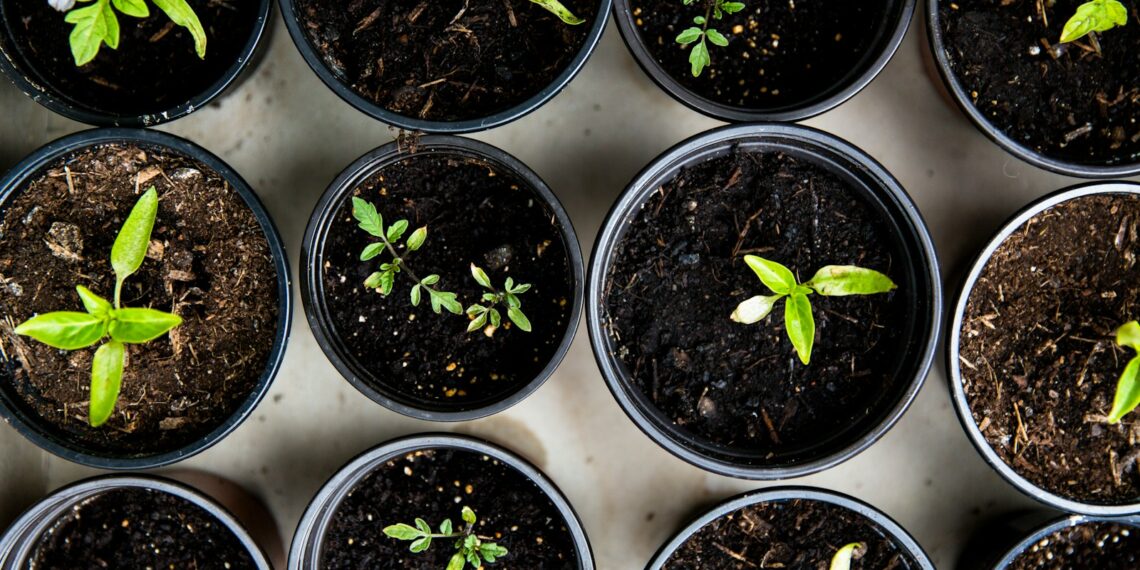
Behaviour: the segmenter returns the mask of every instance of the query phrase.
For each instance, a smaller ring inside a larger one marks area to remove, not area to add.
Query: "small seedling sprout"
[[[382,217],[372,203],[357,197],[352,197],[353,216],[359,223],[360,228],[381,241],[372,243],[365,247],[360,256],[361,261],[368,261],[386,252],[391,256],[391,260],[381,264],[378,271],[371,274],[364,282],[365,287],[375,290],[384,296],[388,296],[393,290],[396,277],[401,271],[406,272],[415,282],[410,292],[412,306],[419,306],[423,292],[427,292],[432,309],[437,315],[444,309],[454,314],[462,314],[462,307],[455,293],[440,290],[433,287],[440,281],[440,276],[435,274],[428,275],[421,279],[412,270],[397,249],[409,225],[408,220],[399,220],[387,227],[384,226]],[[427,226],[414,230],[403,244],[405,254],[417,251],[422,247],[427,237]]]
[[[852,560],[859,560],[865,555],[867,548],[866,544],[859,542],[850,543],[840,548],[833,557],[830,563],[830,570],[850,570]]]
[[[585,20],[576,16],[560,2],[557,0],[529,0],[557,16],[565,23],[571,25],[578,25],[584,23]]]
[[[1128,10],[1119,0],[1091,0],[1079,6],[1072,17],[1068,20],[1063,28],[1060,42],[1065,43],[1077,40],[1088,35],[1095,50],[1100,53],[1099,43],[1096,39],[1095,33],[1109,30],[1117,26],[1123,26],[1127,24],[1128,18]]]
[[[66,12],[65,21],[74,25],[69,40],[76,66],[82,66],[94,60],[103,44],[114,50],[119,47],[120,25],[115,11],[136,18],[147,18],[151,14],[146,0],[78,0],[89,5],[81,8],[75,8],[76,0],[48,0],[49,5],[60,12]],[[164,12],[174,24],[186,28],[193,38],[197,55],[201,58],[205,58],[207,39],[205,31],[197,16],[186,0],[149,0]]]
[[[399,540],[412,541],[410,551],[414,553],[424,552],[430,547],[433,539],[457,539],[454,545],[456,552],[450,559],[445,570],[462,570],[468,563],[475,569],[482,567],[484,561],[490,565],[509,554],[507,549],[492,542],[487,542],[488,538],[477,535],[474,530],[476,515],[470,507],[464,506],[461,511],[461,517],[464,524],[463,528],[458,530],[454,528],[450,519],[446,519],[439,525],[438,532],[433,532],[429,524],[421,518],[415,518],[414,526],[403,523],[389,526],[383,529],[385,535]]]
[[[799,284],[790,269],[778,263],[753,255],[745,255],[745,262],[774,294],[769,296],[754,296],[739,304],[730,317],[733,321],[745,324],[755,323],[765,318],[780,299],[787,297],[785,304],[785,324],[788,336],[800,359],[805,365],[809,364],[815,335],[815,325],[809,295],[816,293],[826,296],[869,295],[889,292],[897,287],[890,278],[879,272],[854,266],[827,266],[820,268],[809,282]]]
[[[124,281],[139,269],[145,258],[158,209],[158,194],[152,185],[136,202],[114,241],[110,258],[116,277],[113,305],[80,284],[76,289],[87,312],[55,312],[38,315],[17,326],[14,331],[61,350],[76,350],[92,346],[109,336],[110,340],[96,350],[92,363],[89,410],[89,424],[94,427],[102,426],[111,416],[119,395],[126,354],[125,344],[142,344],[158,338],[182,323],[180,316],[148,308],[121,308],[121,292]]]
[[[501,324],[501,314],[495,307],[501,304],[505,304],[508,318],[520,329],[526,332],[531,332],[532,328],[529,320],[521,309],[521,302],[517,297],[532,288],[530,284],[515,284],[513,278],[507,277],[502,291],[497,290],[492,284],[487,274],[480,268],[471,263],[470,270],[473,277],[479,285],[490,292],[482,294],[482,301],[487,304],[472,304],[466,309],[466,313],[472,320],[466,331],[471,332],[487,326],[484,331],[488,337],[492,336]]]
[[[693,21],[696,25],[683,30],[674,40],[684,48],[692,45],[689,58],[692,76],[699,77],[703,69],[711,64],[711,60],[707,43],[711,43],[717,46],[724,47],[728,46],[728,39],[716,29],[710,27],[710,19],[721,20],[724,14],[732,14],[745,9],[745,3],[723,0],[702,0],[706,6],[705,15],[694,17]],[[698,0],[683,0],[684,5],[691,5]]]
[[[1136,321],[1131,321],[1120,327],[1116,332],[1116,342],[1119,346],[1131,348],[1138,353],[1127,364],[1118,381],[1112,408],[1106,420],[1111,424],[1119,423],[1123,417],[1132,412],[1140,405],[1140,324]]]

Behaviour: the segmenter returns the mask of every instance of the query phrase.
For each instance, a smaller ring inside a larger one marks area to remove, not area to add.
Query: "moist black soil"
[[[307,37],[334,76],[359,95],[398,115],[433,121],[460,121],[490,116],[520,104],[541,91],[568,67],[584,44],[597,14],[598,2],[591,0],[567,0],[561,3],[586,22],[572,27],[529,0],[341,0],[333,10],[322,0],[297,0],[297,13]]]
[[[1022,145],[1048,157],[1082,164],[1105,165],[1134,162],[1140,154],[1140,126],[1134,119],[1140,112],[1140,60],[1134,56],[1140,48],[1140,29],[1133,14],[1130,24],[1098,35],[1099,55],[1088,37],[1066,45],[1058,42],[1065,23],[1085,0],[1058,0],[1049,2],[988,0],[960,0],[940,3],[940,17],[950,69],[978,109],[994,127]]]
[[[102,46],[96,59],[80,68],[76,68],[68,38],[73,26],[64,21],[64,15],[41,0],[1,0],[0,14],[14,50],[10,57],[26,60],[26,65],[20,65],[33,82],[46,86],[83,106],[106,112],[133,115],[161,112],[183,103],[220,80],[241,55],[258,20],[258,2],[254,0],[186,0],[198,16],[207,34],[207,51],[205,59],[198,58],[189,32],[171,22],[164,12],[148,2],[151,16],[142,20],[117,13],[120,27],[120,42],[117,50]]]
[[[746,8],[735,14],[725,14],[722,20],[711,19],[710,27],[719,30],[729,41],[727,48],[708,44],[712,64],[698,77],[692,76],[689,58],[691,47],[685,49],[674,41],[680,32],[695,25],[692,18],[704,15],[709,1],[701,0],[688,6],[679,1],[629,0],[634,20],[645,46],[654,60],[673,78],[690,91],[721,104],[750,109],[772,109],[801,104],[826,96],[850,83],[869,62],[864,60],[879,42],[875,36],[892,23],[885,20],[896,17],[898,1],[880,2],[853,2],[842,0],[795,2],[784,0],[745,0]]]
[[[1009,570],[1057,570],[1072,569],[1131,570],[1140,567],[1140,528],[1124,524],[1099,522],[1081,524],[1054,532],[1029,548],[1009,564]]]
[[[409,542],[389,538],[381,532],[384,527],[400,523],[414,525],[415,518],[422,518],[436,530],[445,519],[450,519],[456,529],[462,529],[461,510],[466,505],[478,516],[474,533],[507,549],[509,554],[494,564],[496,569],[561,570],[578,567],[578,560],[572,536],[563,517],[549,497],[524,474],[492,457],[463,450],[442,448],[417,451],[389,460],[361,480],[342,500],[331,520],[322,545],[321,567],[331,569],[369,568],[404,569],[444,568],[455,551],[455,539],[435,539],[428,550],[419,554],[408,552]]]
[[[128,456],[153,455],[187,444],[221,425],[250,395],[264,371],[273,344],[278,315],[277,278],[267,241],[251,210],[228,182],[207,166],[178,153],[157,148],[112,144],[87,148],[58,161],[31,180],[5,208],[0,231],[0,305],[6,320],[0,328],[0,346],[6,361],[0,386],[6,397],[62,437],[93,453]],[[115,278],[109,255],[119,229],[143,190],[155,185],[160,201],[148,256],[137,273],[127,279],[122,296],[123,307],[149,307],[177,314],[185,321],[168,335],[142,345],[129,345],[119,401],[109,421],[98,429],[88,426],[90,369],[95,347],[68,352],[13,334],[12,327],[39,313],[83,310],[75,285],[83,285],[105,298],[113,299]]]
[[[701,439],[767,459],[795,452],[857,429],[879,408],[893,404],[898,388],[911,379],[894,377],[909,323],[899,291],[881,295],[838,297],[810,296],[817,332],[810,366],[801,364],[785,332],[782,300],[764,321],[747,326],[729,319],[736,305],[754,295],[771,294],[742,260],[745,254],[755,254],[790,267],[802,283],[824,265],[856,265],[884,272],[905,288],[892,236],[860,192],[839,177],[803,159],[780,153],[736,152],[689,167],[650,196],[617,246],[604,293],[605,319],[616,355],[627,369],[631,383],[677,425]]]
[[[784,568],[796,570],[826,570],[834,554],[845,545],[855,542],[863,543],[866,549],[862,557],[851,564],[852,570],[908,570],[920,567],[899,543],[878,525],[860,514],[840,506],[812,500],[785,500],[757,504],[740,509],[707,524],[680,546],[663,566],[664,570],[742,570],[756,568]]]
[[[454,410],[480,407],[502,399],[522,388],[543,370],[557,350],[568,326],[573,297],[572,280],[566,245],[552,211],[534,190],[505,169],[472,156],[422,151],[384,167],[359,186],[353,194],[375,204],[387,227],[399,219],[409,220],[408,236],[415,228],[427,226],[427,240],[419,250],[408,254],[400,247],[407,268],[421,279],[433,273],[441,277],[436,289],[456,293],[464,307],[479,302],[486,291],[472,279],[469,268],[472,262],[486,271],[495,287],[500,289],[508,276],[533,287],[519,297],[522,310],[532,323],[532,332],[525,332],[508,323],[504,306],[499,306],[504,325],[490,337],[479,331],[467,334],[468,316],[433,313],[425,293],[419,307],[412,307],[409,295],[415,281],[406,270],[398,274],[393,291],[387,298],[363,285],[368,276],[392,258],[386,254],[364,263],[358,256],[375,238],[360,229],[353,218],[350,198],[339,205],[322,250],[323,295],[334,331],[356,363],[367,372],[375,386],[434,409]]]
[[[1032,483],[1059,496],[1093,504],[1125,504],[1140,501],[1140,417],[1132,413],[1116,426],[1105,424],[1120,373],[1133,353],[1115,345],[1115,329],[1136,317],[1140,301],[1140,274],[1135,266],[1140,247],[1140,197],[1120,194],[1074,198],[1036,215],[998,247],[982,271],[969,298],[963,319],[959,357],[963,385],[972,416],[989,444],[1006,463]]]
[[[35,545],[29,560],[30,568],[53,570],[124,568],[252,569],[256,566],[248,550],[224,524],[205,510],[182,498],[162,492],[138,488],[110,489],[76,505],[50,527]]]

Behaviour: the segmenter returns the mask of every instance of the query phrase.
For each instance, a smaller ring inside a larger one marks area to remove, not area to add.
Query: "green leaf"
[[[705,17],[703,16],[697,15],[699,16],[694,17],[693,22],[698,25],[704,25],[707,21]]]
[[[386,272],[382,272],[380,276],[378,290],[382,296],[387,296],[392,292],[394,285],[395,273],[391,270]]]
[[[1126,7],[1117,0],[1092,0],[1079,6],[1072,17],[1065,23],[1060,40],[1063,43],[1070,42],[1081,38],[1090,33],[1107,31],[1117,26],[1126,25],[1128,20],[1128,12]]]
[[[374,272],[367,277],[364,283],[364,287],[371,289],[376,289],[380,287],[382,276],[383,278],[384,273],[380,272]]]
[[[427,550],[430,546],[432,538],[428,535],[414,541],[410,546],[410,551],[414,553],[419,553]]]
[[[1135,357],[1130,360],[1118,381],[1112,408],[1108,416],[1108,423],[1113,424],[1119,423],[1123,417],[1136,409],[1140,404],[1140,357]]]
[[[120,342],[138,344],[148,342],[161,336],[182,323],[182,318],[176,315],[148,308],[125,308],[114,310],[110,313],[111,321],[109,327],[110,334],[113,339]]]
[[[676,43],[683,45],[683,46],[699,40],[703,34],[703,32],[701,28],[694,26],[686,29],[679,34],[675,39]]]
[[[106,334],[107,322],[103,319],[87,313],[75,312],[53,312],[35,316],[13,329],[15,333],[31,337],[38,341],[58,349],[73,350],[88,347],[96,343]]]
[[[819,269],[806,286],[825,296],[868,295],[889,292],[898,286],[886,275],[877,271],[853,266],[826,266]]]
[[[91,5],[81,8],[74,8],[66,14],[65,21],[74,25],[69,40],[73,57],[77,66],[82,66],[94,59],[108,35],[110,25],[107,20],[107,0],[98,0]]]
[[[416,518],[414,521],[417,528],[421,533],[426,534],[431,534],[431,528],[429,524],[425,520],[421,518]]]
[[[382,217],[377,211],[374,205],[369,202],[358,197],[353,197],[352,202],[353,206],[352,211],[353,216],[359,223],[359,228],[376,237],[385,237]]]
[[[474,511],[468,506],[464,506],[461,510],[461,514],[462,520],[466,523],[471,525],[475,524],[477,520]]]
[[[145,18],[150,16],[148,7],[144,0],[112,0],[115,7],[121,12],[126,15],[138,18]]]
[[[119,44],[120,34],[120,29],[117,17],[109,3],[103,2],[103,18],[106,23],[106,34],[103,42],[109,47],[113,49],[117,49]]]
[[[771,296],[755,296],[746,300],[738,305],[730,317],[733,321],[744,324],[753,324],[765,318],[773,309],[776,302],[785,295],[773,295]]]
[[[1140,322],[1132,321],[1120,327],[1116,332],[1116,343],[1120,346],[1130,347],[1140,353]]]
[[[416,251],[422,246],[427,236],[427,230],[426,226],[417,229],[410,235],[406,243],[406,247],[408,251]]]
[[[465,557],[462,553],[458,552],[453,555],[448,564],[446,570],[463,570],[466,563]]]
[[[706,34],[710,42],[715,45],[723,47],[728,45],[728,41],[726,37],[721,34],[720,32],[715,29],[711,28],[707,30]]]
[[[439,306],[456,315],[462,314],[463,310],[462,306],[457,300],[457,294],[449,292],[436,292],[432,297],[433,309],[436,313],[440,313]]]
[[[417,307],[421,300],[421,285],[417,284],[412,287],[410,294],[411,299],[411,303],[413,307]]]
[[[745,262],[756,274],[764,285],[775,293],[786,295],[791,294],[797,286],[797,282],[791,270],[781,264],[753,255],[745,255]]]
[[[481,298],[485,302],[487,302],[491,304],[495,304],[499,301],[499,297],[492,293],[484,293]]]
[[[80,284],[76,287],[78,294],[88,313],[103,320],[109,311],[113,308],[110,302],[102,298]]]
[[[509,307],[517,308],[521,307],[521,302],[515,294],[511,293],[506,293],[504,297],[506,302]]]
[[[481,313],[471,321],[467,328],[467,332],[470,333],[480,329],[486,325],[487,319],[487,314],[485,313]]]
[[[420,531],[409,525],[401,523],[383,528],[384,534],[392,538],[395,538],[401,540],[412,540],[421,536]]]
[[[91,426],[98,427],[109,419],[115,406],[120,390],[125,357],[124,345],[116,341],[111,341],[98,348],[93,358],[89,408],[89,422]]]
[[[151,0],[155,5],[165,12],[174,23],[187,29],[193,37],[195,45],[195,50],[199,58],[205,59],[207,39],[205,31],[193,10],[185,0]]]
[[[852,558],[856,559],[861,558],[866,547],[863,543],[855,542],[846,545],[839,549],[833,557],[830,564],[830,570],[850,570]]]
[[[530,290],[532,286],[531,284],[520,284],[513,288],[508,288],[509,292],[516,294],[522,294]]]
[[[436,274],[431,274],[422,279],[421,284],[425,286],[433,285],[439,282],[440,276]]]
[[[470,266],[470,271],[473,277],[479,285],[485,288],[494,290],[489,278],[483,270],[472,263]]]
[[[115,306],[119,306],[120,295],[123,282],[139,268],[144,260],[147,252],[158,209],[158,197],[155,187],[151,186],[136,202],[115,239],[111,253],[111,262],[117,279],[115,289]]]
[[[466,309],[465,313],[469,315],[476,315],[487,311],[487,307],[477,304],[472,304]]]
[[[365,247],[360,256],[360,261],[367,261],[374,258],[384,251],[386,247],[384,243],[380,242],[372,243]]]
[[[531,332],[531,323],[522,311],[515,307],[508,307],[507,312],[508,318],[520,329],[526,332]]]
[[[557,0],[531,0],[531,1],[557,16],[565,23],[571,25],[578,25],[586,21],[576,16]]]
[[[800,294],[792,294],[785,302],[785,324],[789,338],[801,360],[805,365],[809,364],[815,335],[815,325],[810,302],[807,296]]]
[[[440,524],[439,531],[440,529],[440,534],[449,535],[453,534],[453,527],[452,523],[450,519],[446,519]]]
[[[691,65],[691,69],[693,77],[698,77],[706,66],[711,65],[711,61],[706,43],[702,41],[695,43],[690,53],[689,61]]]
[[[472,547],[468,547],[466,557],[468,563],[472,565],[472,567],[478,569],[481,565],[481,561],[477,550],[473,549]],[[472,536],[471,538],[476,538]]]
[[[499,311],[495,309],[490,309],[488,312],[490,318],[490,322],[491,326],[497,329],[501,326],[501,315]]]
[[[487,563],[495,563],[496,559],[504,557],[508,554],[508,550],[494,543],[485,543],[479,546],[479,550]]]
[[[387,238],[389,242],[396,243],[404,234],[409,224],[406,220],[398,220],[387,229]]]
[[[740,2],[725,2],[719,6],[723,11],[730,14],[738,12],[745,8],[745,4]]]

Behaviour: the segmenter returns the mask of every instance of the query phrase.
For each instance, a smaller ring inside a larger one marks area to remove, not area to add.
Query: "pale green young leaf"
[[[104,299],[80,284],[76,289],[86,310],[92,315],[101,319],[105,317],[109,311],[113,308],[110,302]]]
[[[126,15],[138,18],[144,18],[149,17],[149,8],[144,0],[112,0],[115,7],[121,12]]]
[[[682,31],[675,39],[676,43],[680,44],[683,46],[689,44],[698,40],[702,37],[703,33],[702,29],[696,26],[692,26]]]
[[[376,237],[385,237],[383,222],[382,217],[373,204],[358,197],[352,197],[352,215],[359,223],[359,228]]]
[[[409,224],[406,220],[399,220],[394,223],[387,229],[386,236],[389,242],[395,243],[403,236]]]
[[[721,34],[718,30],[710,28],[706,31],[706,35],[709,41],[715,45],[723,47],[727,46],[729,42],[727,38]]]
[[[387,296],[392,292],[394,285],[395,273],[391,271],[381,272],[378,290],[382,296]]]
[[[585,20],[578,17],[557,0],[531,0],[531,1],[557,16],[565,23],[571,25],[584,24]]]
[[[166,14],[174,23],[187,29],[193,38],[196,52],[199,58],[205,59],[207,40],[205,31],[196,14],[185,0],[150,0]]]
[[[479,569],[481,566],[481,561],[478,552],[479,551],[469,546],[465,548],[466,552],[466,559],[469,564],[475,569]],[[473,536],[468,538],[474,538]]]
[[[857,542],[850,543],[842,547],[836,552],[831,561],[829,570],[850,570],[852,560],[861,558],[867,547],[862,543]]]
[[[755,296],[740,303],[733,312],[730,317],[733,321],[744,324],[753,324],[765,318],[773,309],[777,301],[783,297],[783,295],[773,295],[771,296]]]
[[[386,246],[380,242],[372,243],[365,247],[360,256],[361,261],[367,261],[373,259],[385,250]]]
[[[479,546],[480,552],[487,563],[492,564],[499,558],[505,557],[508,553],[507,549],[494,543],[485,543]]]
[[[447,292],[440,292],[432,298],[439,298],[439,303],[443,308],[456,315],[462,314],[463,310],[462,306],[457,299],[457,295],[455,293]]]
[[[1126,366],[1118,381],[1112,408],[1108,416],[1108,423],[1113,424],[1119,423],[1123,417],[1135,410],[1140,404],[1140,356],[1131,359]]]
[[[411,303],[413,307],[417,307],[421,300],[421,285],[417,284],[411,288],[410,296]]]
[[[451,535],[453,532],[453,527],[452,523],[450,519],[445,519],[440,525],[439,529],[441,534],[446,535]]]
[[[476,315],[487,312],[487,307],[477,304],[472,304],[465,310],[466,314],[471,315]]]
[[[786,295],[792,293],[797,284],[794,274],[784,265],[753,255],[745,255],[745,262],[756,274],[764,285],[774,293]]]
[[[461,552],[457,552],[457,553],[453,555],[448,564],[446,570],[463,570],[466,563],[465,557]]]
[[[1077,40],[1090,33],[1107,31],[1117,26],[1123,26],[1127,24],[1128,18],[1127,8],[1117,0],[1092,0],[1078,6],[1074,14],[1064,25],[1060,42],[1065,43]]]
[[[726,13],[730,14],[738,12],[745,8],[745,4],[741,2],[725,2],[719,7]]]
[[[374,272],[365,279],[364,285],[365,287],[371,289],[376,289],[380,287],[382,276],[383,278],[384,273],[380,272]]]
[[[98,427],[104,423],[110,418],[119,395],[124,365],[125,353],[124,345],[116,341],[111,341],[98,348],[93,358],[90,391],[89,414],[89,422],[91,426]]]
[[[431,534],[431,528],[429,524],[425,520],[421,518],[416,518],[414,521],[417,528],[421,533],[426,534]]]
[[[898,286],[886,275],[877,271],[853,266],[825,266],[820,268],[806,285],[821,295],[830,296],[865,295],[889,292]]]
[[[155,187],[151,186],[136,202],[115,239],[111,253],[111,263],[116,276],[115,305],[119,306],[120,293],[124,280],[137,271],[145,259],[158,209],[158,196]]]
[[[21,335],[28,336],[51,347],[67,350],[74,350],[91,346],[100,340],[106,334],[107,324],[105,320],[94,315],[86,313],[65,311],[41,314],[26,321],[15,328],[14,332]]]
[[[141,344],[156,339],[182,323],[182,318],[176,315],[148,308],[124,308],[114,310],[110,313],[111,321],[109,327],[109,333],[114,340],[125,343]]]
[[[691,72],[694,77],[699,77],[704,68],[711,64],[711,60],[706,43],[702,40],[695,43],[690,53],[689,60],[691,67]]]
[[[484,270],[472,263],[470,266],[470,272],[477,283],[481,286],[488,289],[493,289],[492,283]]]
[[[406,248],[410,251],[416,251],[422,246],[427,236],[427,229],[426,226],[414,230],[406,242]]]
[[[401,540],[413,540],[421,536],[419,531],[415,528],[406,524],[402,523],[388,526],[383,529],[383,533],[387,536]]]
[[[102,16],[106,23],[106,33],[104,39],[104,43],[109,47],[113,49],[117,49],[119,44],[120,34],[120,29],[117,17],[109,3],[103,2],[103,12]]]
[[[421,282],[424,286],[430,286],[435,284],[439,282],[440,278],[439,274],[432,274],[423,278]]]
[[[501,326],[501,316],[500,312],[496,309],[490,309],[488,312],[489,317],[491,326],[497,329],[497,328]]]
[[[464,506],[461,510],[461,516],[463,521],[468,524],[472,525],[476,523],[476,516],[473,510],[468,506]]]
[[[526,332],[532,332],[531,324],[529,320],[521,310],[515,307],[508,307],[507,312],[508,318],[520,329]]]
[[[530,290],[532,286],[531,284],[519,284],[514,287],[508,287],[508,291],[515,294],[522,294]]]
[[[426,550],[430,547],[431,541],[431,535],[426,535],[414,541],[410,546],[410,551],[414,553],[418,553],[422,552]]]
[[[521,302],[515,294],[509,292],[504,295],[504,299],[509,307],[517,308],[521,307]]]
[[[785,324],[789,338],[800,359],[805,365],[809,364],[815,336],[815,325],[810,301],[807,296],[800,294],[792,294],[785,302]]]
[[[476,331],[482,328],[486,325],[487,319],[487,313],[483,312],[478,314],[469,324],[467,328],[468,333]]]
[[[108,26],[105,10],[107,0],[97,0],[93,4],[80,8],[74,8],[65,15],[65,22],[75,24],[69,36],[70,47],[76,66],[83,66],[95,58],[108,33]]]
[[[1116,343],[1121,346],[1128,347],[1140,352],[1140,322],[1135,321],[1131,321],[1120,327],[1116,332]]]

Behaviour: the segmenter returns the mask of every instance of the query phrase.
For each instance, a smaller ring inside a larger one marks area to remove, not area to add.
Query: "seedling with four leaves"
[[[476,515],[470,507],[464,506],[460,512],[464,524],[463,528],[458,530],[454,528],[450,519],[444,520],[439,526],[438,532],[433,532],[429,524],[421,518],[415,518],[415,526],[401,523],[383,528],[384,535],[400,540],[411,541],[410,551],[414,553],[424,552],[430,547],[433,539],[457,539],[454,545],[456,552],[449,561],[446,570],[461,570],[469,563],[475,570],[483,566],[483,560],[490,565],[508,554],[508,550],[484,537],[478,536],[474,530]]]
[[[694,17],[693,21],[695,25],[684,30],[674,40],[683,47],[693,46],[690,52],[689,60],[693,76],[698,78],[705,67],[711,65],[711,60],[707,43],[711,43],[717,46],[724,47],[728,46],[728,39],[716,29],[710,27],[710,19],[721,20],[724,14],[732,14],[745,9],[745,3],[723,0],[702,0],[706,5],[705,15]],[[684,5],[691,5],[698,0],[683,0]]]
[[[120,37],[120,25],[115,11],[136,18],[146,18],[150,16],[147,0],[78,0],[89,5],[75,9],[76,0],[47,0],[51,6],[61,12],[66,12],[65,21],[74,25],[69,40],[76,66],[82,66],[94,60],[103,44],[112,49],[118,49]],[[149,0],[164,12],[174,24],[186,28],[193,38],[197,55],[201,58],[205,58],[207,39],[205,31],[197,15],[185,0]]]
[[[852,561],[860,559],[865,555],[867,548],[866,544],[859,542],[854,542],[846,545],[837,550],[830,563],[829,570],[850,570]]]
[[[820,268],[809,281],[800,284],[790,269],[778,263],[753,255],[745,255],[745,262],[774,294],[769,296],[758,295],[748,299],[738,305],[730,318],[734,321],[745,324],[755,323],[765,318],[773,309],[779,300],[785,298],[785,324],[788,336],[800,359],[805,365],[809,364],[815,335],[815,326],[809,294],[817,293],[823,296],[869,295],[889,292],[897,287],[888,276],[876,271],[854,266],[827,266]]]
[[[125,344],[142,344],[157,339],[182,323],[180,316],[148,308],[126,308],[121,306],[121,291],[125,280],[139,269],[145,258],[158,209],[158,194],[152,185],[136,202],[115,240],[111,252],[111,264],[116,276],[113,305],[80,284],[76,289],[87,313],[67,311],[42,314],[29,319],[14,329],[17,334],[29,336],[52,347],[64,350],[76,350],[92,346],[109,337],[95,352],[92,363],[89,410],[89,424],[96,428],[110,419],[119,395],[126,356]]]
[[[1131,321],[1120,327],[1116,332],[1116,342],[1119,346],[1128,347],[1137,352],[1127,364],[1118,381],[1112,408],[1107,419],[1108,423],[1113,424],[1119,423],[1123,417],[1140,407],[1140,324],[1136,321]]]
[[[1096,39],[1095,33],[1109,30],[1115,27],[1126,25],[1128,20],[1128,10],[1119,0],[1092,0],[1079,6],[1072,17],[1065,23],[1060,40],[1063,43],[1072,42],[1088,35],[1094,47],[1099,54],[1099,43]]]
[[[501,324],[501,314],[495,307],[501,304],[505,304],[508,318],[521,330],[528,332],[532,331],[531,323],[521,309],[521,302],[517,297],[530,289],[531,284],[516,284],[512,277],[507,277],[502,291],[497,290],[492,284],[486,273],[480,268],[472,264],[470,268],[472,276],[478,284],[489,291],[482,296],[482,301],[487,304],[472,304],[466,309],[466,313],[472,320],[466,331],[471,332],[482,328],[489,323],[489,327],[485,331],[486,336],[492,336]]]
[[[584,23],[585,20],[576,16],[560,2],[557,0],[529,0],[557,16],[565,23],[571,25],[578,25]]]

